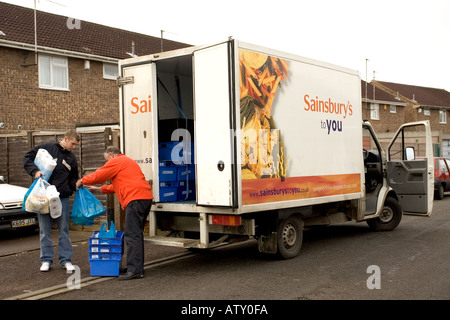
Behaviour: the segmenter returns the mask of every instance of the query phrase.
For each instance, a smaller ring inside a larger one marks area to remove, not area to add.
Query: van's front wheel
[[[391,231],[395,229],[399,224],[402,218],[402,210],[398,202],[394,198],[388,197],[385,201],[382,213],[381,213],[380,217],[373,219],[368,220],[367,223],[371,228],[377,231]]]
[[[289,218],[279,221],[277,236],[277,253],[281,258],[288,259],[298,256],[302,244],[303,236],[303,221],[295,216],[290,216]]]

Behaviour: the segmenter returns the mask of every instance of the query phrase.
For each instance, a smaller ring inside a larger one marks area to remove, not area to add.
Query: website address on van
[[[258,192],[252,192],[250,193],[250,197],[262,197],[269,196],[282,195],[280,196],[296,194],[307,193],[309,192],[309,188],[287,187],[285,188],[266,188],[265,190],[261,190]]]

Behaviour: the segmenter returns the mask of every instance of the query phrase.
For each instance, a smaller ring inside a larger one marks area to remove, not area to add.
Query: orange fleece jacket
[[[101,184],[111,179],[111,185],[105,185],[101,187],[102,193],[115,193],[122,207],[125,209],[129,202],[135,200],[139,200],[154,199],[150,187],[138,164],[132,159],[122,154],[120,154],[112,159],[107,161],[105,165],[101,167],[91,174],[87,175],[82,178],[82,183],[85,185]]]

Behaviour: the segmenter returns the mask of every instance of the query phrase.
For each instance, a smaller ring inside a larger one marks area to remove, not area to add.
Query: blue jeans
[[[40,233],[40,258],[41,262],[48,262],[52,264],[54,255],[53,244],[52,246],[51,235],[52,221],[55,221],[59,231],[58,252],[60,265],[63,266],[67,262],[71,262],[71,258],[73,254],[73,248],[69,236],[70,201],[68,197],[66,198],[60,198],[62,206],[62,213],[60,217],[53,219],[50,214],[37,214],[39,223]]]

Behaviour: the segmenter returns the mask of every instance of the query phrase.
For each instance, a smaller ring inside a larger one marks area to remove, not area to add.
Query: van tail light
[[[228,215],[209,215],[209,224],[216,225],[235,226],[239,226],[242,224],[242,220],[240,216]]]

